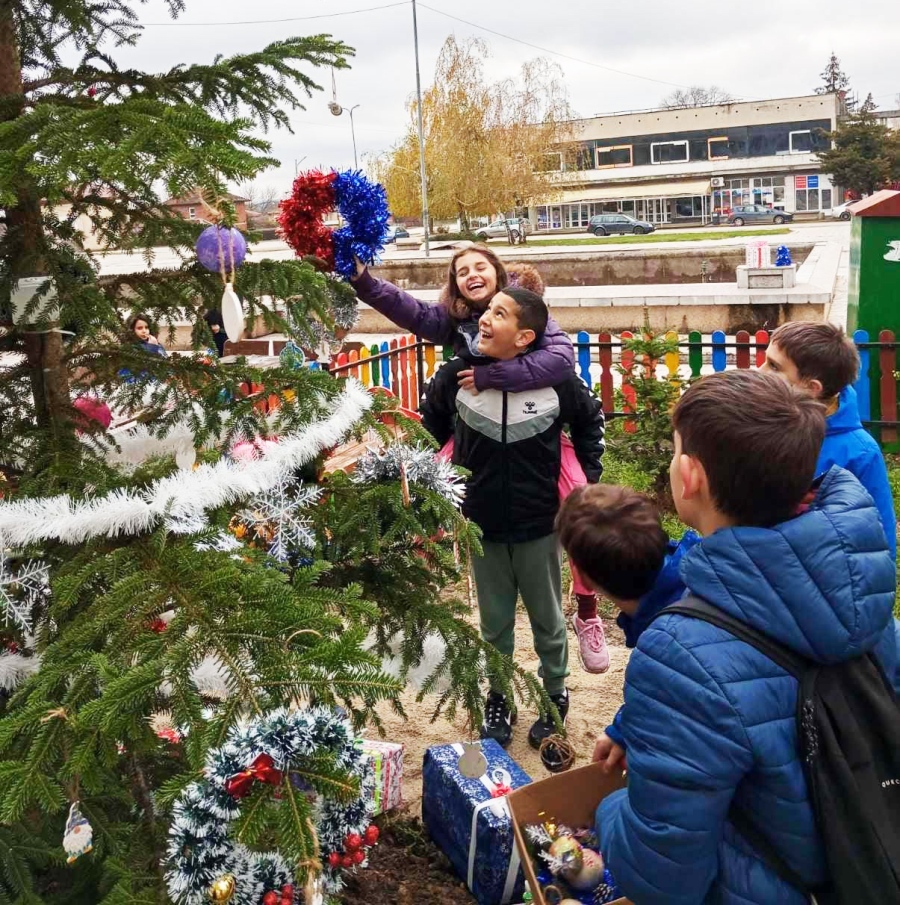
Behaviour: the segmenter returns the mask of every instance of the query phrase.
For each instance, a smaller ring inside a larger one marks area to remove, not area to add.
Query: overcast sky
[[[752,2],[633,0],[453,0],[420,0],[418,17],[423,89],[432,81],[436,57],[447,35],[483,37],[491,50],[486,72],[493,79],[514,75],[524,60],[543,55],[561,65],[573,107],[580,116],[652,107],[675,87],[715,83],[742,100],[812,93],[833,48],[861,98],[871,91],[881,109],[895,108],[900,86],[900,4],[895,0],[756,0]],[[153,71],[251,50],[290,35],[328,33],[356,48],[351,70],[336,73],[337,99],[344,106],[360,105],[354,114],[359,156],[389,148],[401,136],[407,119],[406,104],[415,90],[411,3],[393,0],[187,0],[187,11],[170,25],[162,0],[152,0],[139,11],[147,27],[136,48],[116,51],[119,62]],[[324,87],[293,120],[294,134],[275,132],[269,136],[282,167],[263,174],[259,181],[287,191],[296,165],[344,168],[353,164],[349,117],[334,118],[325,106],[331,99],[331,72],[312,73]]]

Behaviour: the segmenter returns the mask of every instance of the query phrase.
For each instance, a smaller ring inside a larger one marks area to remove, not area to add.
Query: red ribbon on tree
[[[225,789],[228,794],[237,799],[244,797],[250,793],[254,780],[272,785],[279,785],[284,777],[282,771],[275,769],[272,757],[267,754],[260,754],[247,769],[229,778],[225,784]]]

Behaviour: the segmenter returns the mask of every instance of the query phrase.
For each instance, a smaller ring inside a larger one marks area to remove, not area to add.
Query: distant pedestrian
[[[213,339],[219,358],[224,357],[224,347],[227,340],[227,335],[225,329],[224,321],[220,310],[211,309],[206,311],[203,317],[213,335]]]

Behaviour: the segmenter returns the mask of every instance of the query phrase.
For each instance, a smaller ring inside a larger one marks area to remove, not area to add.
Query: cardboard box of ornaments
[[[604,772],[600,764],[593,763],[587,766],[561,773],[516,789],[507,796],[514,836],[534,905],[549,905],[537,880],[533,852],[527,841],[524,827],[530,824],[540,824],[549,820],[570,827],[593,826],[597,806],[609,794],[624,787],[625,781],[619,770],[610,775]],[[620,898],[608,905],[632,905],[626,898]]]

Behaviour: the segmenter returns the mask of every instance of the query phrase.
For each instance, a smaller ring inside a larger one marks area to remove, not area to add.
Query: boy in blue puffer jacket
[[[561,505],[556,524],[561,544],[585,581],[613,602],[621,610],[616,621],[624,633],[626,646],[634,649],[640,636],[662,609],[683,597],[686,589],[679,570],[683,557],[701,540],[695,532],[688,530],[680,541],[671,541],[663,529],[658,508],[648,497],[629,488],[603,484],[592,484],[575,488]],[[621,729],[624,708],[620,707],[611,725],[598,737],[593,760],[602,761],[610,770],[624,758],[626,744]]]
[[[799,756],[796,727],[797,681],[760,652],[716,626],[678,614],[663,614],[643,631],[627,668],[621,729],[628,753],[628,788],[607,797],[597,810],[597,828],[605,860],[625,895],[639,905],[772,905],[802,905],[809,898],[776,876],[727,819],[733,802],[748,816],[809,888],[827,879],[824,853]],[[897,685],[898,640],[892,613],[895,587],[894,565],[873,500],[850,473],[835,466],[821,479],[812,502],[796,515],[813,480],[825,429],[825,406],[771,374],[737,370],[708,376],[687,390],[673,412],[675,449],[670,470],[672,493],[679,516],[703,537],[682,559],[681,573],[689,592],[813,661],[831,665],[872,651]]]
[[[772,333],[763,369],[777,374],[799,389],[822,401],[827,407],[826,432],[816,467],[817,476],[836,464],[854,474],[873,499],[878,509],[892,555],[896,556],[897,528],[892,495],[883,456],[877,443],[863,427],[860,419],[856,393],[852,385],[859,373],[860,361],[855,345],[839,328],[831,324],[796,322],[783,325]]]

